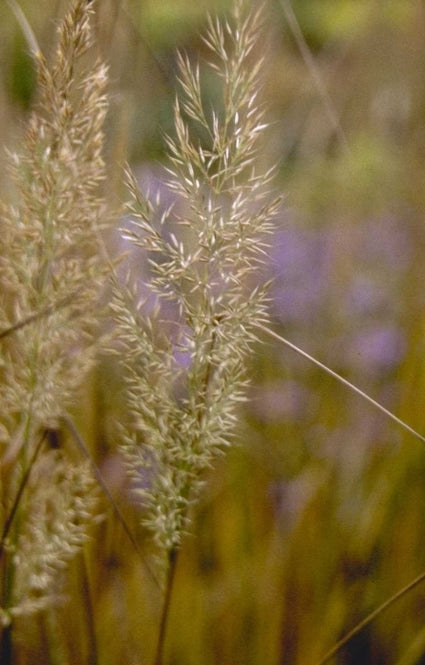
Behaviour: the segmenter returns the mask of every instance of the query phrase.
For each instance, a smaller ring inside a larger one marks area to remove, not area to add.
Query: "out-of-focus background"
[[[277,161],[276,189],[285,195],[267,268],[271,276],[270,326],[350,380],[421,432],[425,432],[425,269],[425,4],[420,0],[292,0],[293,16],[287,1],[267,0],[264,4],[266,62],[263,93],[269,124],[260,158],[265,169]],[[249,370],[252,381],[247,404],[243,408],[237,446],[216,464],[194,515],[193,534],[186,539],[178,569],[167,641],[167,662],[174,665],[313,665],[332,644],[373,609],[425,569],[425,446],[291,350],[265,337],[253,350]],[[229,0],[100,0],[95,27],[102,55],[110,65],[110,110],[107,122],[108,195],[113,205],[122,197],[121,166],[128,159],[144,183],[159,188],[165,146],[163,134],[172,131],[172,107],[177,85],[176,49],[183,49],[194,59],[207,55],[200,37],[209,11],[222,13],[229,8]],[[22,663],[92,663],[95,643],[98,665],[147,665],[152,657],[160,606],[158,592],[112,515],[100,528],[86,555],[91,573],[82,587],[77,561],[66,584],[67,602],[38,625],[22,626]],[[347,665],[417,665],[425,663],[425,582],[386,612],[348,644],[332,662]],[[118,370],[110,360],[102,359],[74,414],[119,504],[143,544],[137,508],[123,491],[115,424],[120,416],[121,384]],[[36,98],[35,79],[27,45],[6,1],[0,4],[0,144],[18,150],[24,123]],[[68,3],[57,0],[19,1],[46,56],[53,47],[57,21]],[[218,97],[214,81],[204,80],[207,105]],[[7,181],[1,168],[0,193],[7,196]],[[300,53],[300,33],[309,56]]]

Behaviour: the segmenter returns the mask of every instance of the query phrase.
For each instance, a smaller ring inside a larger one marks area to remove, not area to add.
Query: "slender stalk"
[[[82,577],[82,585],[83,583],[82,595],[84,600],[83,607],[85,614],[85,625],[87,629],[89,646],[89,651],[87,657],[87,665],[98,665],[98,648],[94,612],[91,590],[87,559],[84,550],[81,554],[81,562],[80,566]]]
[[[315,665],[324,665],[335,655],[354,637],[364,628],[368,625],[392,605],[425,580],[425,570],[423,572],[388,599],[361,621],[331,648]]]
[[[138,554],[145,568],[158,588],[160,585],[158,580],[151,568],[146,562],[136,540],[133,535],[130,528],[117,504],[114,499],[98,467],[94,462],[90,453],[82,437],[78,431],[75,425],[69,416],[63,416],[62,420],[71,434],[81,451],[88,460],[94,475],[105,495],[111,505],[116,517],[117,517],[137,554]]]
[[[179,549],[173,548],[168,554],[168,566],[167,577],[164,600],[162,611],[155,658],[153,665],[163,665],[163,656],[168,619],[171,600],[174,583],[176,569]]]
[[[58,310],[58,309],[68,305],[81,289],[69,294],[58,302],[47,306],[38,312],[33,313],[17,322],[11,326],[0,331],[0,340],[14,333],[27,325],[52,314]]]
[[[303,59],[310,74],[323,105],[340,143],[346,152],[350,152],[348,141],[330,96],[324,84],[318,67],[305,39],[290,0],[279,0],[290,29]]]
[[[45,430],[42,434],[34,450],[27,467],[23,475],[12,504],[11,510],[5,520],[0,539],[0,560],[3,556],[4,550],[6,542],[16,516],[22,496],[27,485],[33,468],[37,458],[46,439],[47,431]],[[9,625],[4,627],[2,633],[0,643],[0,661],[1,665],[12,665],[13,661],[13,644],[12,635],[13,621]],[[11,583],[9,576],[10,569],[7,558],[3,562],[3,583],[4,595],[8,596]]]
[[[405,422],[399,418],[355,385],[321,362],[282,336],[260,323],[256,323],[256,327],[262,331],[285,345],[318,367],[323,371],[335,379],[353,392],[357,394],[387,417],[418,439],[425,443],[425,436],[422,435]]]
[[[27,468],[22,478],[12,505],[10,512],[5,521],[0,540],[0,559],[3,553],[6,540],[12,526],[13,521],[17,512],[22,495],[28,483],[31,471],[42,447],[42,446],[46,439],[47,433],[46,429],[41,436],[30,460]],[[4,662],[0,658],[0,663]]]
[[[14,14],[16,19],[17,20],[24,35],[31,52],[34,58],[38,58],[41,53],[37,40],[33,31],[26,17],[21,8],[15,0],[7,0],[7,3]]]

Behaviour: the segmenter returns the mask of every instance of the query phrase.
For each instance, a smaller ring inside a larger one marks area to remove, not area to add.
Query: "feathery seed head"
[[[38,104],[29,121],[21,149],[10,157],[10,175],[15,189],[11,201],[2,203],[0,213],[0,351],[2,360],[0,364],[1,442],[6,451],[1,463],[13,462],[2,501],[5,509],[2,543],[4,577],[9,579],[0,618],[4,625],[18,615],[27,615],[44,608],[57,592],[56,578],[68,561],[83,544],[97,509],[94,494],[94,482],[86,465],[75,467],[58,451],[52,450],[40,456],[46,438],[42,433],[57,426],[91,365],[97,345],[96,337],[98,302],[105,269],[99,257],[98,229],[104,222],[105,208],[98,189],[105,177],[102,149],[106,100],[105,96],[106,68],[101,62],[88,63],[83,60],[92,43],[90,21],[91,7],[85,0],[74,0],[68,14],[60,25],[54,62],[50,65],[39,52],[35,53],[40,94]],[[8,548],[4,548],[5,533],[9,535]]]
[[[0,276],[2,291],[0,298],[0,327],[5,330],[28,318],[28,323],[3,339],[4,364],[0,393],[3,412],[11,415],[12,423],[20,420],[26,412],[33,432],[41,425],[52,425],[63,411],[90,366],[94,348],[92,340],[96,326],[94,305],[99,296],[103,269],[98,250],[98,229],[104,223],[105,207],[100,197],[99,187],[106,175],[102,156],[103,134],[102,128],[106,112],[105,90],[107,70],[101,61],[89,66],[81,60],[92,44],[90,21],[91,7],[81,0],[74,0],[70,11],[59,27],[58,44],[53,64],[49,65],[40,53],[37,57],[38,82],[40,91],[39,102],[29,121],[21,150],[10,157],[11,180],[15,186],[14,200],[2,206],[0,224],[1,231]]]
[[[167,210],[158,224],[155,205],[142,194],[133,175],[127,171],[131,230],[125,232],[128,239],[147,253],[150,269],[149,288],[158,301],[157,313],[143,320],[144,310],[135,311],[133,289],[115,284],[113,307],[126,370],[129,403],[132,421],[121,445],[135,490],[145,507],[143,522],[151,531],[160,550],[169,553],[179,546],[190,521],[190,506],[200,491],[206,469],[230,442],[234,432],[236,410],[244,395],[246,380],[244,366],[254,335],[255,323],[266,319],[266,287],[258,284],[258,270],[267,253],[267,239],[279,201],[269,197],[269,173],[257,173],[255,163],[261,135],[265,128],[264,112],[257,102],[262,60],[252,63],[252,53],[259,37],[259,13],[245,12],[245,3],[237,1],[232,19],[223,23],[211,18],[205,42],[213,54],[212,67],[221,80],[223,95],[223,112],[209,114],[203,105],[200,68],[192,65],[185,54],[178,54],[181,92],[174,104],[175,136],[166,138],[169,153],[168,186],[184,204],[182,212]],[[171,326],[164,315],[167,300],[175,304],[177,315]],[[199,125],[205,143],[193,140],[190,122]],[[175,363],[176,352],[184,346],[185,363]]]

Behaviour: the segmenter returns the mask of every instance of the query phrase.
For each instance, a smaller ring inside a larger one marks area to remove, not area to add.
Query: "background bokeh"
[[[419,431],[425,433],[424,272],[425,232],[425,4],[420,0],[292,0],[292,6],[339,125],[336,129],[288,22],[284,0],[264,2],[266,62],[263,95],[269,123],[261,156],[264,168],[277,161],[275,189],[285,194],[267,269],[272,279],[270,313],[272,328],[349,379]],[[333,643],[378,605],[425,569],[425,446],[291,350],[265,336],[253,349],[248,372],[252,379],[248,401],[242,411],[237,446],[212,469],[200,505],[195,508],[193,534],[186,539],[178,569],[167,641],[167,662],[174,665],[314,665]],[[146,186],[159,187],[165,132],[172,132],[172,107],[177,85],[176,48],[183,49],[194,59],[206,55],[200,38],[208,11],[225,12],[229,0],[100,0],[96,23],[99,47],[110,68],[110,111],[107,123],[108,196],[113,206],[122,198],[121,165],[128,159]],[[66,584],[67,602],[33,623],[22,624],[19,663],[150,664],[161,602],[156,588],[110,511],[84,555],[89,569],[76,561]],[[73,414],[120,506],[144,547],[145,539],[138,521],[138,509],[126,490],[117,449],[117,428],[122,406],[121,379],[115,363],[102,357]],[[344,665],[417,665],[425,663],[425,583],[393,606],[347,645],[332,662]],[[36,101],[35,79],[26,43],[5,1],[0,4],[0,144],[17,150],[29,110]],[[45,54],[52,50],[58,18],[67,4],[58,0],[20,1]],[[207,77],[204,84],[207,103],[217,103],[216,83]],[[8,184],[1,168],[0,192],[7,197]]]

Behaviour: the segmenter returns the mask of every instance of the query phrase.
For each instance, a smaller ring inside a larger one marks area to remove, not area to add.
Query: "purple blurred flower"
[[[351,316],[355,316],[356,318],[360,315],[377,314],[380,310],[385,309],[388,298],[388,291],[387,287],[379,283],[370,276],[362,274],[355,274],[349,287],[346,302],[346,307]]]
[[[296,226],[296,220],[283,220],[284,229],[276,234],[271,257],[273,280],[271,291],[272,312],[276,319],[289,328],[291,337],[295,342],[305,343],[306,349],[341,369],[359,369],[373,372],[394,369],[402,359],[405,349],[405,340],[400,320],[400,306],[404,281],[411,254],[411,245],[408,234],[401,221],[391,216],[384,216],[354,225],[344,220],[325,229],[308,229]]]
[[[359,331],[352,339],[348,346],[347,353],[347,358],[348,362],[351,367],[365,371],[369,368],[376,370],[384,370],[394,368],[402,359],[406,349],[406,340],[400,329],[395,325],[377,324]]]
[[[387,215],[369,220],[360,227],[359,249],[359,259],[373,267],[375,271],[386,270],[389,268],[396,273],[400,273],[409,264],[411,256],[411,244],[404,224],[395,217]]]
[[[323,299],[325,287],[324,277],[325,239],[324,235],[318,231],[300,230],[289,228],[278,233],[274,239],[271,260],[274,279],[271,291],[274,315],[282,321],[294,323],[312,320]]]
[[[267,423],[272,423],[281,421],[302,420],[314,394],[299,382],[287,380],[287,381],[278,380],[262,385],[257,385],[253,387],[250,401],[254,415],[261,421]]]

